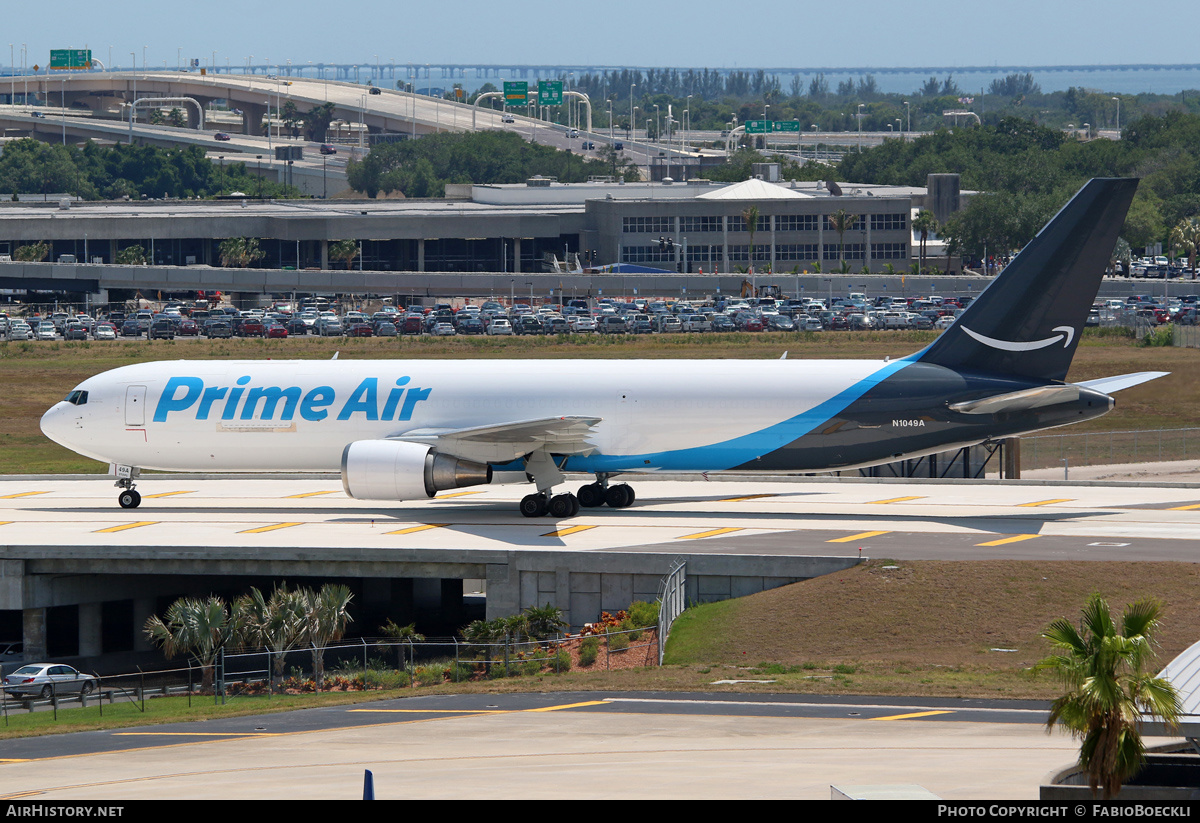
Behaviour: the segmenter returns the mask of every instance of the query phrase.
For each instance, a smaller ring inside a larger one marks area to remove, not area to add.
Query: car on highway
[[[337,154],[337,150],[335,146],[326,143],[321,145],[319,150],[321,155],[332,155]]]
[[[380,95],[381,93],[380,88],[371,86],[368,92],[372,95]]]
[[[28,695],[37,695],[44,699],[48,699],[55,695],[74,693],[89,694],[95,690],[98,682],[96,677],[80,672],[67,664],[31,663],[22,666],[4,678],[4,691],[15,696]]]
[[[230,141],[232,137],[228,134],[223,132],[218,132],[214,134],[214,139],[218,141]]]
[[[511,124],[515,123],[515,118],[511,115],[502,115],[502,123],[507,124]]]

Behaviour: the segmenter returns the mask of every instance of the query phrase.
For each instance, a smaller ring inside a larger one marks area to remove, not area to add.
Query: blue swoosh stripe
[[[817,426],[839,413],[880,382],[916,360],[916,355],[890,362],[870,375],[806,412],[762,430],[719,443],[695,448],[634,455],[594,455],[569,457],[562,469],[577,472],[602,472],[664,470],[689,471],[719,471],[733,468],[791,443],[809,433]]]

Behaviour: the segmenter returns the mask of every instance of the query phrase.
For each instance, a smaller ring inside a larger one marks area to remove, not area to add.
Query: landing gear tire
[[[594,508],[604,505],[605,501],[605,491],[603,487],[600,483],[593,483],[581,486],[577,493],[577,499],[580,506],[587,508]]]
[[[141,499],[140,493],[132,489],[128,489],[119,493],[118,501],[120,506],[127,509],[136,508],[140,505]]]
[[[548,506],[548,502],[545,494],[538,493],[528,495],[522,498],[519,509],[522,515],[528,517],[540,517],[546,514]]]
[[[550,516],[559,519],[569,518],[575,516],[578,512],[580,508],[580,503],[574,495],[568,494],[560,494],[551,498],[548,505],[548,512]]]
[[[632,488],[627,483],[614,486],[610,486],[605,493],[605,502],[611,508],[619,509],[629,507],[634,502],[635,494]]]

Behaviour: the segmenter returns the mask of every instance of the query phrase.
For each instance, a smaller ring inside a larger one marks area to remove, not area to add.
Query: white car
[[[502,123],[507,124],[511,124],[515,123],[515,118],[511,115],[502,115]]]
[[[508,319],[500,317],[495,317],[487,326],[486,331],[488,335],[507,335],[511,336],[513,332],[512,326]]]
[[[78,692],[86,695],[94,691],[97,685],[97,680],[94,676],[82,673],[71,667],[63,664],[34,663],[22,666],[4,678],[4,691],[13,695],[37,695],[44,699],[48,699],[55,695]]]

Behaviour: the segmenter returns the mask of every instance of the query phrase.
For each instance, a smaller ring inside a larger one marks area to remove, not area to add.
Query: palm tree
[[[742,214],[746,229],[749,235],[749,270],[753,275],[754,267],[754,235],[758,226],[759,211],[757,206],[752,206],[743,210]]]
[[[305,603],[306,621],[305,641],[311,646],[316,690],[321,691],[324,681],[324,651],[328,645],[342,638],[352,619],[347,609],[353,596],[348,586],[341,584],[327,584],[316,592],[310,589],[301,589],[301,595]]]
[[[1191,217],[1183,220],[1172,229],[1169,239],[1170,247],[1188,254],[1188,266],[1192,271],[1193,280],[1196,275],[1195,270],[1197,254],[1200,250],[1200,218]]]
[[[938,223],[933,213],[922,208],[912,222],[912,226],[913,230],[920,232],[920,245],[919,256],[920,266],[923,270],[926,257],[926,246],[929,235],[937,231]]]
[[[1144,760],[1144,746],[1140,732],[1141,716],[1146,713],[1173,728],[1182,712],[1176,689],[1166,680],[1145,673],[1153,657],[1153,634],[1158,627],[1162,604],[1152,600],[1141,600],[1126,607],[1120,632],[1114,624],[1107,602],[1098,594],[1092,594],[1084,607],[1079,630],[1064,618],[1054,621],[1042,636],[1052,644],[1055,652],[1035,665],[1035,670],[1052,670],[1066,688],[1065,694],[1053,702],[1046,729],[1061,725],[1082,741],[1079,761],[1088,774],[1089,785],[1093,793],[1100,787],[1106,800],[1117,794],[1125,780],[1137,772]]]
[[[844,249],[844,235],[846,231],[853,230],[857,225],[859,219],[858,215],[849,214],[845,209],[841,209],[829,215],[828,219],[832,228],[838,233],[839,239],[839,258],[844,274],[846,267],[846,263],[843,251]]]
[[[544,607],[528,607],[525,611],[528,621],[530,635],[539,639],[544,639],[562,630],[568,625],[562,618],[562,610],[547,603]]]
[[[273,591],[269,601],[258,588],[252,587],[250,593],[239,598],[234,604],[233,610],[239,630],[239,638],[244,645],[267,648],[272,654],[273,664],[271,678],[271,690],[276,691],[281,689],[287,653],[304,642],[307,625],[305,599],[300,591],[288,589],[285,583]]]
[[[237,623],[224,601],[215,595],[207,599],[183,598],[177,600],[168,609],[163,620],[156,615],[148,619],[144,629],[151,642],[161,647],[168,660],[180,653],[189,653],[196,658],[202,669],[201,687],[204,692],[211,692],[215,662],[222,649],[234,640],[239,633]]]

